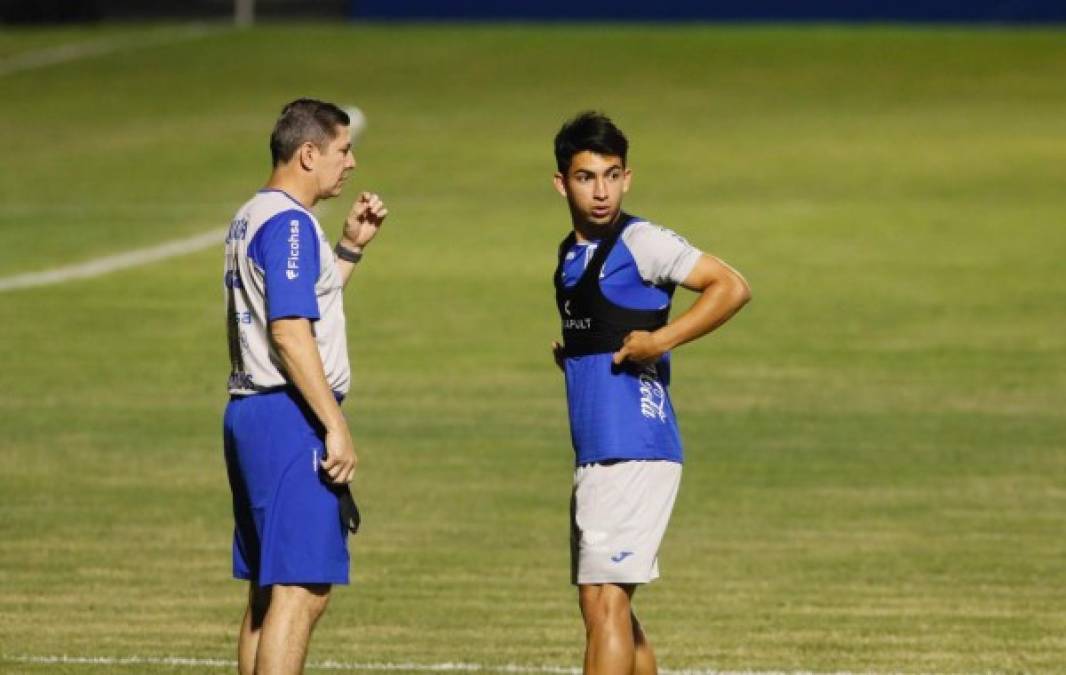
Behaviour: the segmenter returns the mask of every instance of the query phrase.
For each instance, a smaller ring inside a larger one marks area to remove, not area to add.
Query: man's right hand
[[[551,346],[552,346],[553,357],[556,365],[561,371],[565,370],[564,361],[565,363],[565,352],[563,346],[557,341],[553,341]]]
[[[327,431],[325,439],[326,457],[320,462],[323,469],[334,484],[347,484],[352,481],[358,461],[349,431],[345,428],[337,431]]]

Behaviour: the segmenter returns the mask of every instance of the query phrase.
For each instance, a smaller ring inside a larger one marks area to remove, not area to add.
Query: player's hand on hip
[[[362,192],[353,204],[346,219],[341,241],[349,247],[360,249],[368,244],[375,237],[388,214],[388,210],[381,199],[377,194],[369,192]]]
[[[620,365],[627,361],[643,365],[654,364],[666,351],[660,344],[653,333],[646,331],[632,331],[624,338],[623,345],[619,351],[615,352],[612,359],[614,364]]]
[[[352,482],[358,460],[354,449],[354,445],[349,432],[345,430],[333,432],[327,431],[325,439],[326,451],[326,457],[321,461],[321,465],[331,482],[338,484],[346,484]]]
[[[553,341],[551,345],[554,361],[557,366],[561,371],[565,369],[564,365],[565,361],[565,352],[563,346],[557,341]]]

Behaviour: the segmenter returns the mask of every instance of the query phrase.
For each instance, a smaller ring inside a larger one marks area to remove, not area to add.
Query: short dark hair
[[[624,134],[605,114],[594,111],[585,111],[568,120],[561,128],[555,137],[554,144],[557,167],[560,173],[567,173],[574,155],[583,151],[590,151],[602,155],[619,156],[625,166],[628,147],[628,142]]]
[[[346,126],[350,124],[349,115],[335,104],[308,98],[302,98],[293,101],[284,106],[270,137],[270,148],[273,165],[277,166],[292,159],[297,149],[305,142],[311,142],[321,149],[325,149],[329,142],[336,137],[336,126],[341,125]]]

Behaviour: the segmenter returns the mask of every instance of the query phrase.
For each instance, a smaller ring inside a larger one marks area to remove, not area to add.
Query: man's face
[[[567,199],[575,225],[607,226],[615,222],[620,212],[623,194],[629,190],[631,173],[619,156],[602,155],[589,151],[581,151],[573,156],[567,174],[556,173],[554,179],[556,189]]]
[[[337,196],[341,193],[345,180],[357,164],[352,151],[352,145],[349,135],[349,130],[347,126],[338,125],[335,129],[335,135],[328,143],[324,149],[318,149],[314,170],[317,177],[319,198],[328,198]]]

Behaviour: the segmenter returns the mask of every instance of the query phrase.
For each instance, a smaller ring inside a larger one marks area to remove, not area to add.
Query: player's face
[[[555,188],[567,199],[574,223],[578,225],[606,226],[615,222],[620,212],[623,194],[629,190],[631,173],[619,156],[602,155],[589,151],[581,151],[573,156],[567,174],[555,173]]]
[[[338,196],[341,192],[345,181],[356,165],[356,161],[352,152],[352,145],[349,135],[349,130],[347,126],[337,126],[335,130],[335,136],[321,152],[317,162],[320,196],[325,198]]]

